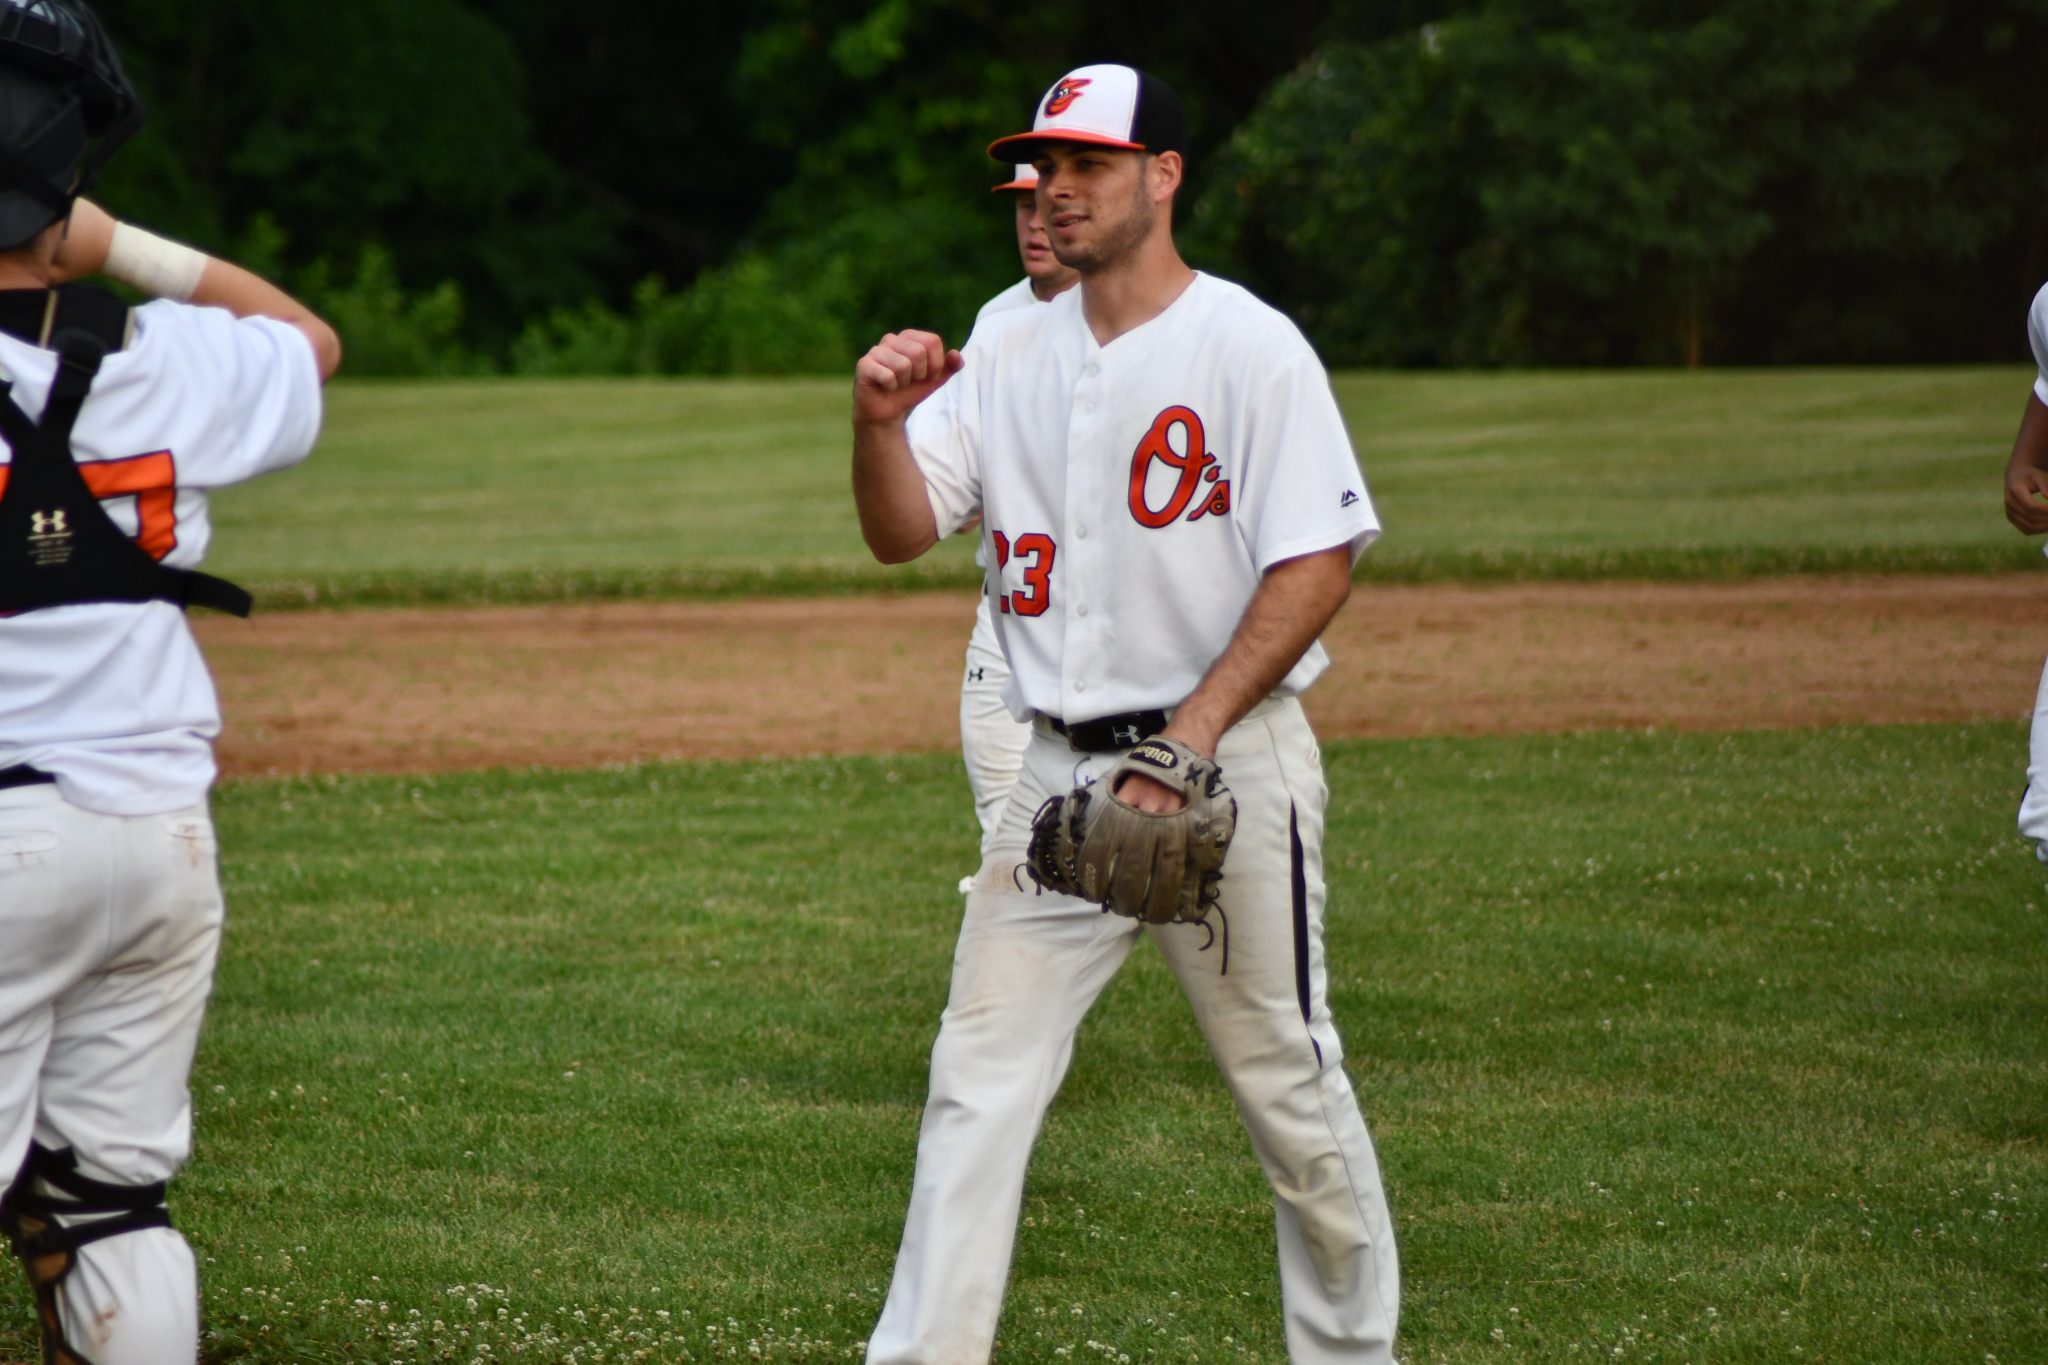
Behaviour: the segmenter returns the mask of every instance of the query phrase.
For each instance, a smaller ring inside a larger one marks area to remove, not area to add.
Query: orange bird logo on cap
[[[1092,83],[1090,78],[1064,78],[1051,90],[1044,107],[1044,112],[1050,118],[1064,113],[1081,96],[1082,88]]]

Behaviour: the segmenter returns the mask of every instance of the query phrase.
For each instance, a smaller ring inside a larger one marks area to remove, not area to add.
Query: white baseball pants
[[[1021,766],[1032,727],[1015,719],[1001,695],[1010,670],[995,633],[987,593],[982,594],[975,627],[968,644],[961,697],[960,720],[963,758],[982,831],[981,851],[984,861],[992,850],[1000,820]]]
[[[223,917],[213,827],[204,806],[168,815],[117,818],[65,803],[53,785],[0,790],[0,1186],[14,1179],[33,1137],[44,1147],[76,1149],[81,1174],[106,1183],[145,1185],[170,1178],[190,1154],[191,1112],[187,1081],[212,980]],[[183,1238],[171,1229],[151,1228],[87,1244],[57,1294],[67,1340],[96,1365],[159,1365],[198,1357],[198,1304],[195,1260]]]
[[[2031,729],[2028,785],[2018,813],[2018,827],[2022,836],[2035,841],[2037,856],[2048,864],[2048,666],[2044,666],[2044,672],[2038,695]]]
[[[968,898],[945,1012],[933,1051],[910,1205],[889,1295],[868,1344],[869,1365],[975,1365],[992,1353],[1031,1148],[1067,1068],[1079,1023],[1143,931],[1153,938],[1179,980],[1248,1130],[1274,1192],[1285,1338],[1293,1362],[1391,1362],[1399,1299],[1395,1240],[1371,1139],[1348,1080],[1328,1007],[1323,952],[1322,833],[1327,796],[1316,743],[1297,702],[1264,702],[1224,737],[1217,758],[1240,809],[1222,888],[1229,958],[1199,925],[1143,926],[1074,899],[1016,890],[1011,872],[1022,861],[1030,816],[1046,796],[1106,771],[1121,755],[1080,755],[1043,724],[1036,728],[998,838]]]

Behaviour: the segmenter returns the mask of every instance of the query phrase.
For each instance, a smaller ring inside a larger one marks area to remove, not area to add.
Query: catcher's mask
[[[74,198],[84,193],[105,161],[142,126],[144,110],[99,19],[82,0],[0,0],[0,250],[17,249],[67,213]]]

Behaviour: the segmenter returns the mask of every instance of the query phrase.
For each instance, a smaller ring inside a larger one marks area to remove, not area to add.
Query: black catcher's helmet
[[[0,251],[19,247],[66,213],[110,155],[140,128],[145,113],[101,24],[84,0],[0,0]]]

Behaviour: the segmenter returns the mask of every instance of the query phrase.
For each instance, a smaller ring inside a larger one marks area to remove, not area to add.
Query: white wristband
[[[152,296],[185,302],[194,294],[209,258],[205,253],[122,222],[115,223],[102,274]]]

